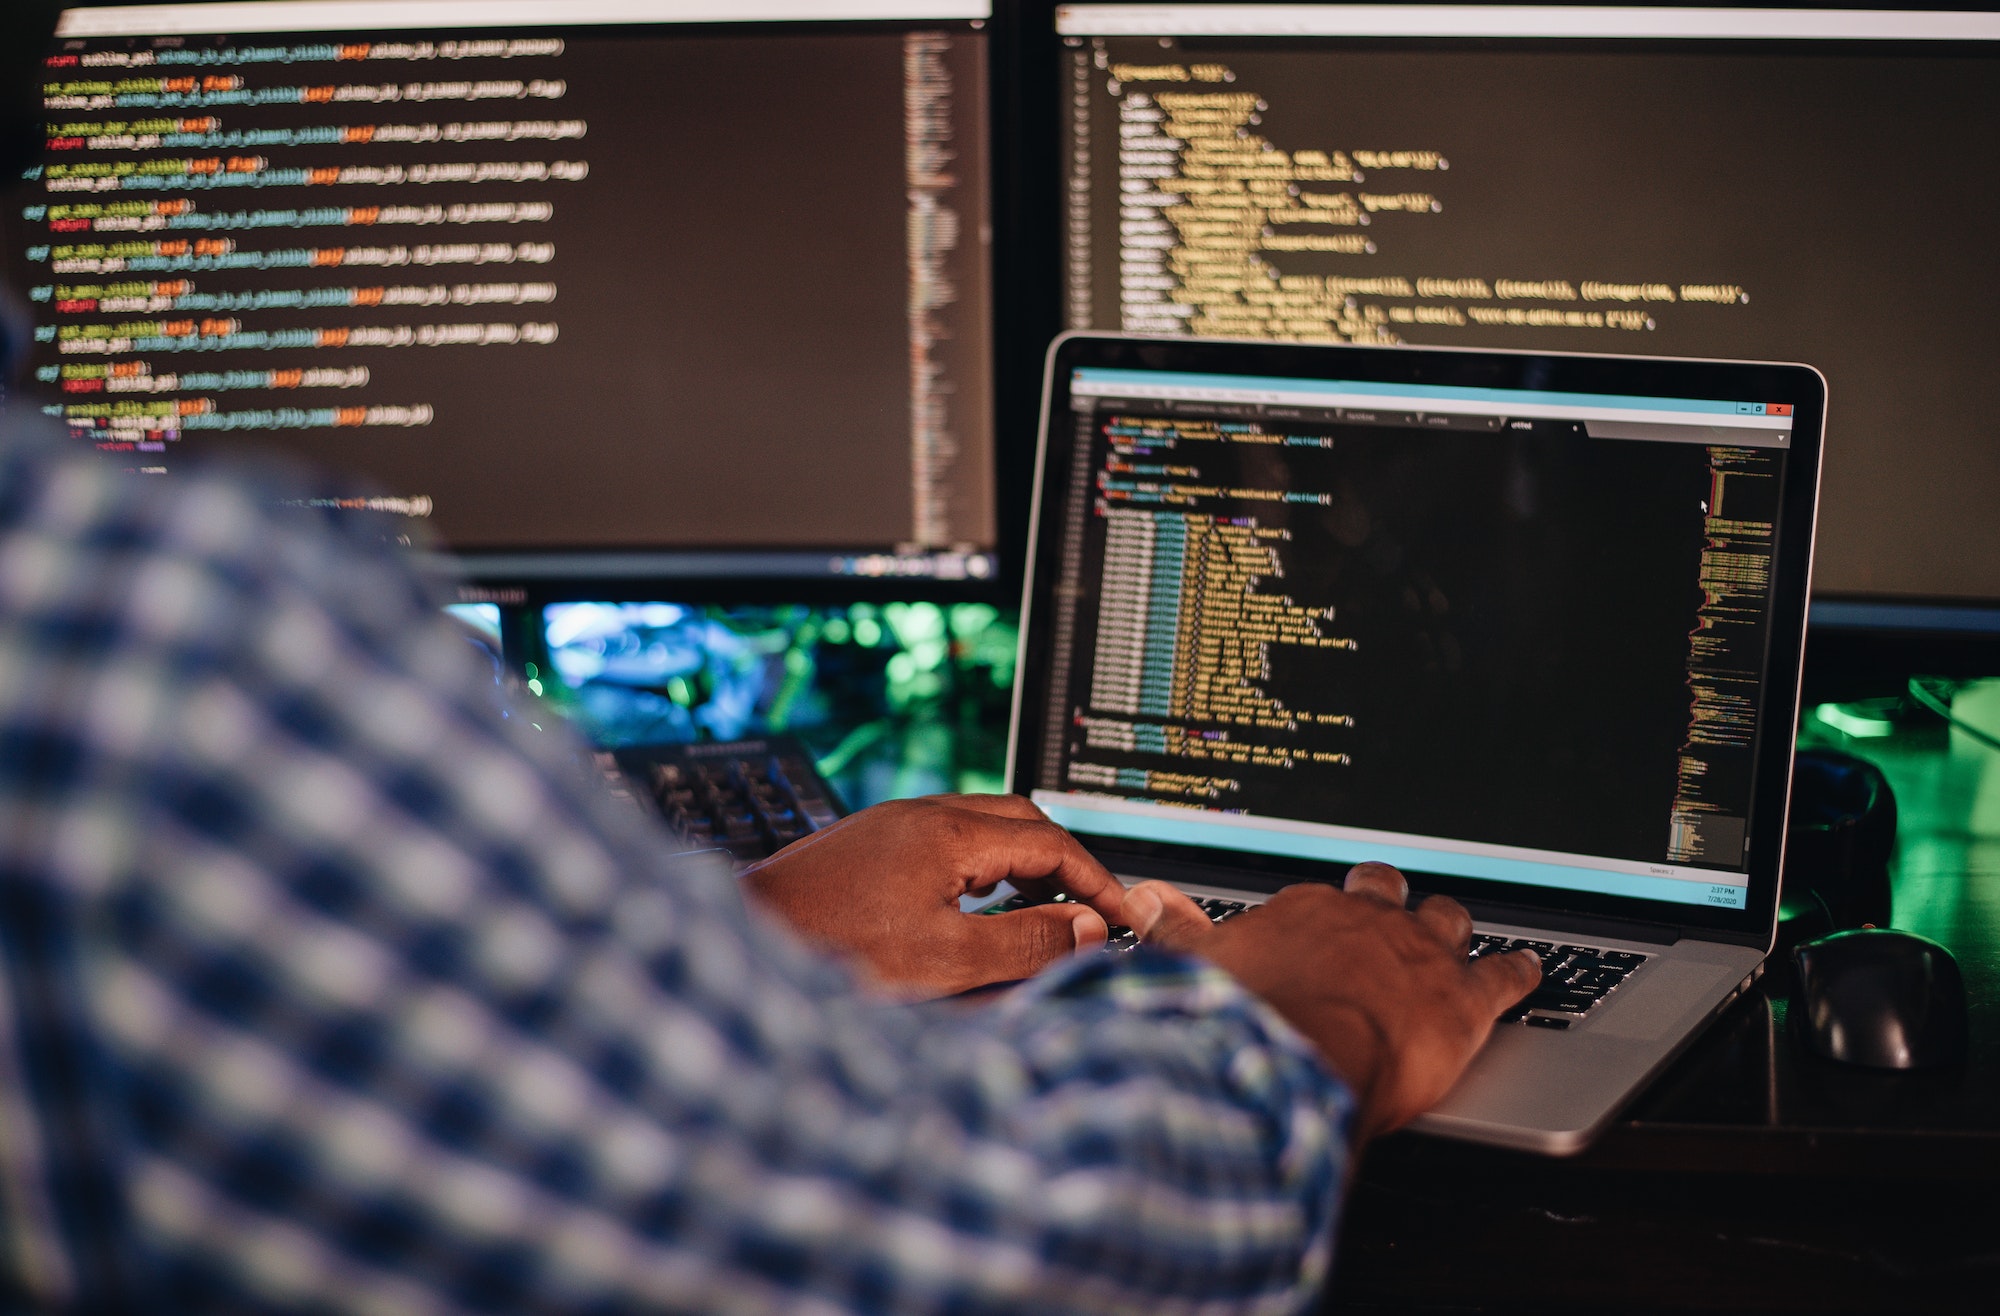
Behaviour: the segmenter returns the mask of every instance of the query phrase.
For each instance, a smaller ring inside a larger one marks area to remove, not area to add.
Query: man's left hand
[[[742,874],[749,893],[807,939],[848,960],[896,995],[914,999],[940,996],[1027,977],[1078,951],[1101,945],[1123,902],[1123,886],[1064,831],[1020,796],[960,795],[893,801],[859,812],[797,842]],[[1002,879],[1032,889],[1045,885],[1070,894],[1071,900],[1000,914],[963,914],[958,899],[990,890]]]

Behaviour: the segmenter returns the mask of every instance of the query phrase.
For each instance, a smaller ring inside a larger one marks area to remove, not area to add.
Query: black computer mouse
[[[1964,1059],[1967,1037],[1967,1002],[1962,978],[1955,960],[1944,946],[1915,934],[1887,929],[1842,931],[1801,944],[1792,951],[1796,980],[1791,1016],[1807,1046],[1818,1055],[1848,1064],[1884,1069],[1915,1069],[1954,1064]]]

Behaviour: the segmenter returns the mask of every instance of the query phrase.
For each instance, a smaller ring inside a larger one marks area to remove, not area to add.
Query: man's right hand
[[[1396,868],[1369,862],[1350,869],[1343,891],[1321,883],[1282,889],[1265,904],[1217,926],[1180,891],[1162,882],[1144,882],[1125,893],[1120,919],[1151,944],[1199,955],[1229,972],[1317,1045],[1358,1096],[1357,1143],[1405,1123],[1443,1098],[1487,1038],[1497,1015],[1532,991],[1540,979],[1540,960],[1528,950],[1467,960],[1473,920],[1458,902],[1435,896],[1406,913],[1407,885]]]

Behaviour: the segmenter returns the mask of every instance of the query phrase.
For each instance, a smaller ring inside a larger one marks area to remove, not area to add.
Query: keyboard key
[[[1571,1019],[1546,1016],[1529,1015],[1523,1020],[1528,1026],[1559,1030],[1569,1028],[1573,1022]]]
[[[1596,996],[1578,993],[1564,993],[1543,999],[1539,992],[1530,997],[1527,1003],[1531,1009],[1548,1010],[1573,1014],[1584,1014],[1598,1001]]]

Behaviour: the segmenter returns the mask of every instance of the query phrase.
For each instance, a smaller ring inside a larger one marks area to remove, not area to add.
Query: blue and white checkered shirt
[[[549,1312],[1289,1310],[1308,1302],[1326,1274],[1345,1161],[1349,1096],[1298,1037],[1218,970],[1157,952],[1075,959],[985,1009],[886,1006],[746,906],[729,874],[698,866],[596,786],[569,736],[495,715],[495,686],[403,561],[328,514],[279,508],[273,489],[206,475],[147,480],[17,451],[0,460],[0,1307],[82,1311]]]

